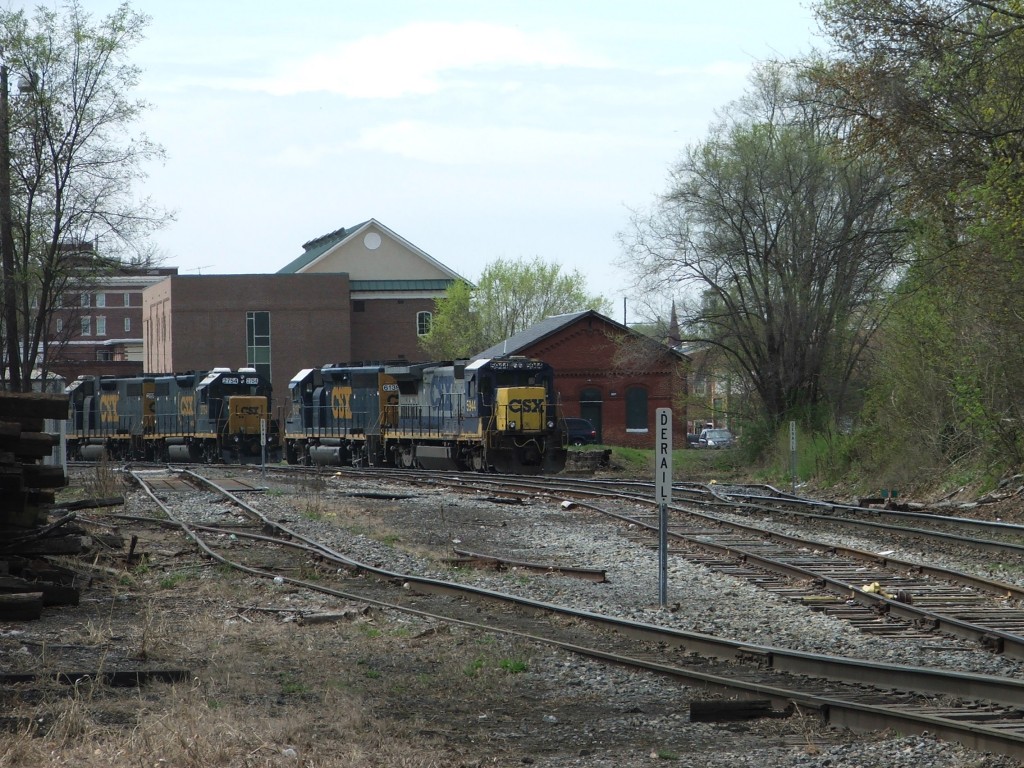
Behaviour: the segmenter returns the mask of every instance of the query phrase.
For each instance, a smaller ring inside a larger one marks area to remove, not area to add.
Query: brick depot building
[[[673,429],[677,448],[685,447],[686,417],[684,402],[687,357],[674,349],[642,335],[593,310],[550,317],[475,356],[479,358],[518,355],[544,360],[554,367],[556,387],[564,416],[586,418],[594,424],[601,443],[642,448],[654,447],[655,412],[657,408],[673,408]]]
[[[177,372],[225,367],[253,367],[272,380],[276,416],[287,402],[289,381],[298,371],[330,363],[422,359],[418,338],[429,330],[435,299],[444,296],[449,285],[461,277],[373,219],[347,229],[340,229],[304,244],[304,253],[275,274],[172,276],[144,290],[142,316],[145,371],[150,372]]]

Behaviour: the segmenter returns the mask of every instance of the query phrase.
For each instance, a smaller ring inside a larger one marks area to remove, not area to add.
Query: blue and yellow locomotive
[[[551,366],[542,361],[518,357],[401,365],[348,366],[334,365],[302,370],[290,381],[291,409],[285,423],[285,453],[288,463],[412,467],[487,471],[522,474],[557,472],[564,468],[567,453],[562,435]]]
[[[82,376],[67,387],[70,411],[67,432],[67,455],[70,460],[95,460],[106,457],[116,460],[144,460],[148,461],[258,463],[262,461],[265,440],[268,461],[280,461],[279,429],[271,418],[271,384],[253,369],[216,368],[211,371],[169,375],[146,375],[131,377]]]

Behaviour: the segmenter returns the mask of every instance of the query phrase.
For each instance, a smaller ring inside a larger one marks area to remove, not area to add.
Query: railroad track
[[[391,571],[360,562],[259,513],[254,507],[195,473],[187,473],[190,482],[203,483],[227,499],[248,519],[244,525],[209,525],[175,509],[167,502],[174,492],[148,490],[167,515],[211,557],[246,572],[339,597],[494,632],[508,632],[590,656],[671,675],[687,683],[740,696],[769,698],[778,706],[821,711],[834,724],[861,730],[893,728],[907,732],[927,732],[980,750],[1024,757],[1024,685],[1014,680],[871,663],[758,646],[609,617],[450,582]],[[149,484],[144,472],[132,474],[144,488]],[[480,600],[492,607],[481,615]]]
[[[1024,587],[947,569],[821,541],[787,535],[769,529],[713,514],[716,500],[734,506],[727,496],[705,486],[682,486],[683,493],[707,502],[697,510],[687,503],[670,506],[670,553],[724,574],[741,578],[762,588],[851,623],[863,631],[878,634],[901,634],[911,638],[940,632],[1012,658],[1024,660]],[[646,487],[650,484],[629,484],[630,493],[607,488],[622,488],[622,483],[568,483],[561,479],[462,477],[449,480],[432,475],[414,478],[419,483],[449,482],[462,489],[526,496],[544,494],[559,500],[570,500],[646,533],[653,546],[657,530],[654,498],[635,495],[632,486]],[[628,504],[633,510],[627,513],[585,499]],[[965,535],[957,540],[968,547],[975,539]]]

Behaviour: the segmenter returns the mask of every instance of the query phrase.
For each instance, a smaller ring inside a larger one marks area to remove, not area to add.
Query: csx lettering
[[[239,406],[236,412],[240,415],[254,416],[262,414],[262,409],[258,406]]]
[[[118,421],[118,394],[103,394],[100,398],[100,419],[102,424],[116,424]]]
[[[514,413],[538,413],[542,412],[544,404],[544,399],[515,399],[508,402],[508,410]]]

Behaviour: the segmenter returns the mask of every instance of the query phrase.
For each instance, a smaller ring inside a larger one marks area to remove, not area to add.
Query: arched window
[[[417,313],[417,336],[423,336],[429,333],[431,329],[432,319],[432,313],[428,311],[422,311]]]
[[[644,432],[648,431],[648,401],[646,389],[638,386],[627,387],[625,395],[626,409],[626,430]]]

